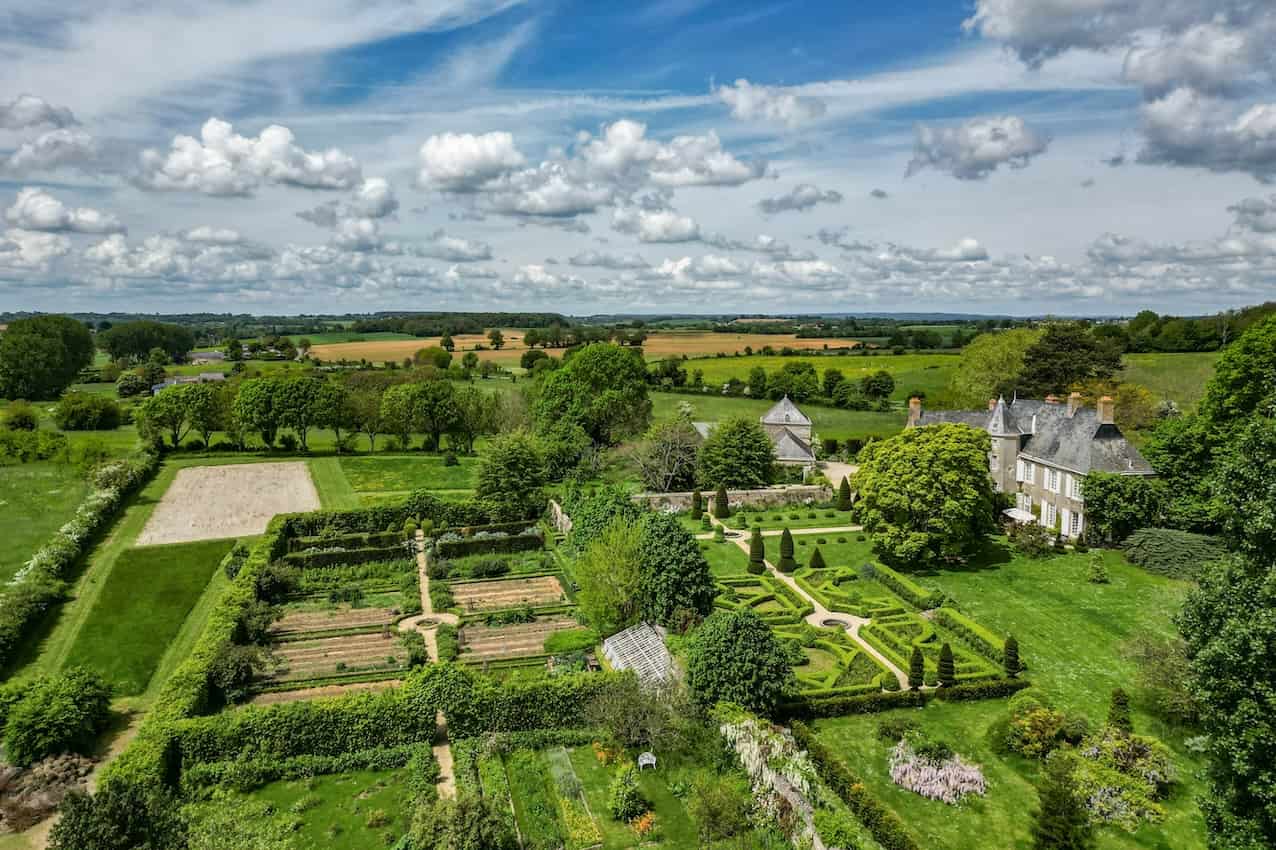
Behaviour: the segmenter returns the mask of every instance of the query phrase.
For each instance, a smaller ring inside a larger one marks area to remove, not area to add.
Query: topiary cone
[[[848,478],[844,476],[839,486],[837,496],[836,509],[840,511],[849,511],[852,506],[852,496]]]
[[[794,542],[790,531],[787,527],[783,529],[780,544],[780,560],[777,568],[784,573],[792,573],[798,566],[794,556]]]
[[[824,569],[826,566],[825,560],[819,547],[817,545],[812,554],[809,563],[810,569]]]
[[[908,681],[910,689],[915,690],[919,689],[924,683],[924,656],[920,648],[915,646],[913,649],[910,661],[908,677]]]
[[[752,532],[750,543],[748,572],[755,575],[762,574],[765,570],[765,552],[764,543],[760,529],[755,527]]]
[[[699,520],[703,513],[703,500],[700,491],[697,489],[692,492],[691,509],[691,518],[695,520]]]
[[[1019,650],[1017,640],[1011,635],[1006,638],[1003,648],[1003,661],[1005,674],[1010,678],[1016,678],[1022,670],[1022,665],[1019,656]]]
[[[939,684],[942,686],[950,686],[956,683],[955,664],[953,653],[950,645],[946,641],[941,648],[937,668]]]
[[[719,519],[724,519],[730,516],[729,504],[726,489],[724,485],[719,485],[715,494],[713,510],[714,516]]]

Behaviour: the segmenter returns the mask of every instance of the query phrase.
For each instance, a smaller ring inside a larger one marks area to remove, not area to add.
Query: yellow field
[[[647,360],[658,360],[673,356],[705,357],[720,353],[732,355],[751,346],[755,351],[769,345],[777,350],[783,347],[810,349],[853,347],[860,344],[854,340],[831,338],[800,339],[791,334],[739,334],[704,332],[675,332],[655,332],[646,339],[643,350]],[[367,359],[372,362],[401,361],[424,347],[438,345],[439,337],[399,340],[384,340],[316,345],[311,350],[312,356],[328,361]],[[525,348],[523,344],[523,331],[515,329],[502,329],[506,345],[501,351],[486,350],[477,352],[481,360],[493,360],[503,363],[517,362]],[[486,335],[478,334],[454,335],[457,356],[479,344],[487,345]]]

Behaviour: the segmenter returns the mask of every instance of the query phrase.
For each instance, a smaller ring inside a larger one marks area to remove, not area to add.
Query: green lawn
[[[349,480],[342,467],[340,459],[336,457],[313,458],[308,463],[312,479],[324,510],[347,510],[361,507],[359,496],[352,487]]]
[[[417,489],[445,490],[454,491],[472,489],[476,482],[478,457],[461,456],[457,466],[445,466],[443,456],[431,455],[397,455],[393,456],[344,456],[340,458],[340,465],[355,492],[361,493],[406,492]]]
[[[750,370],[760,367],[770,373],[781,370],[785,364],[798,361],[811,363],[821,378],[826,369],[838,369],[849,379],[858,381],[866,375],[882,370],[889,372],[894,377],[896,385],[891,399],[905,402],[910,395],[920,391],[933,398],[947,386],[949,378],[958,361],[957,354],[915,354],[893,355],[888,352],[880,352],[869,356],[856,354],[804,357],[760,356],[689,359],[684,365],[689,375],[697,369],[703,371],[705,384],[719,387],[732,377],[747,382]]]
[[[1029,850],[1031,843],[1029,832],[1037,799],[1033,784],[1038,769],[1035,763],[1017,756],[1000,756],[993,751],[987,732],[1006,712],[1005,700],[972,703],[932,703],[924,708],[822,720],[815,725],[819,735],[865,782],[869,789],[901,816],[920,845],[928,850],[965,850],[974,846],[1013,850]],[[930,737],[948,742],[961,756],[980,765],[990,786],[985,797],[971,797],[956,808],[897,787],[889,778],[888,759],[892,743],[877,739],[876,730],[880,721],[892,717],[905,717],[918,723]],[[1204,850],[1204,825],[1194,798],[1206,789],[1191,773],[1199,767],[1183,760],[1180,753],[1179,765],[1182,781],[1166,803],[1167,817],[1163,824],[1146,825],[1133,834],[1109,827],[1098,831],[1097,850]]]
[[[0,583],[8,582],[59,527],[71,518],[88,489],[81,475],[72,466],[51,462],[32,463],[0,467],[0,537],[5,543],[0,549]]]
[[[128,549],[119,557],[110,575],[109,584],[98,597],[69,652],[66,664],[82,666],[101,674],[116,688],[117,695],[130,696],[143,692],[163,655],[235,541],[219,540]]]
[[[380,850],[392,846],[409,828],[413,809],[413,796],[407,787],[408,769],[401,768],[393,771],[366,771],[319,776],[314,778],[271,783],[250,793],[253,800],[269,804],[277,811],[300,820],[300,825],[294,834],[296,846],[308,848],[339,847],[343,850]]]
[[[1197,353],[1145,353],[1124,355],[1126,366],[1122,374],[1123,379],[1145,386],[1151,391],[1157,400],[1167,399],[1172,400],[1184,407],[1194,407],[1203,395],[1205,385],[1213,375],[1219,352],[1201,352]]]
[[[826,528],[852,525],[851,513],[831,509],[800,506],[788,507],[760,510],[741,510],[724,521],[729,527],[738,529],[757,528],[764,530],[776,530],[786,528],[796,531],[805,528]]]
[[[854,411],[811,405],[802,408],[812,419],[817,436],[842,440],[854,438],[885,437],[897,434],[904,427],[906,416],[903,411],[877,412]],[[680,404],[686,403],[691,406],[693,419],[700,421],[720,421],[734,415],[757,419],[772,406],[775,402],[738,397],[727,397],[713,394],[697,395],[651,392],[654,417],[656,421],[666,421],[677,417]]]
[[[748,555],[733,542],[729,540],[719,543],[712,540],[697,541],[714,576],[721,577],[747,574]]]
[[[857,568],[864,564],[876,561],[876,557],[872,550],[872,540],[862,533],[848,532],[840,532],[836,534],[822,535],[794,535],[795,549],[795,559],[804,565],[809,561],[810,553],[818,545],[827,567],[844,567]],[[766,539],[769,553],[778,555],[779,538]],[[838,543],[840,538],[845,538],[845,543]],[[857,540],[861,536],[865,536],[867,540]],[[825,540],[824,545],[817,542],[821,539]]]
[[[937,585],[957,600],[962,610],[996,633],[1014,633],[1029,669],[1027,677],[1048,692],[1060,707],[1084,713],[1093,722],[1102,722],[1112,688],[1130,685],[1135,668],[1121,653],[1121,644],[1137,632],[1171,633],[1171,617],[1181,604],[1187,585],[1143,572],[1126,562],[1118,552],[1102,552],[1111,580],[1107,585],[1090,584],[1086,579],[1090,555],[1074,553],[1035,561],[1013,555],[998,543],[967,569],[942,571],[925,577],[924,583]],[[983,766],[991,788],[986,798],[953,809],[897,788],[887,779],[887,746],[873,736],[880,715],[821,720],[816,727],[881,798],[897,810],[928,850],[959,850],[968,846],[972,835],[981,835],[988,846],[1027,849],[1030,819],[1024,815],[1036,804],[1031,785],[1037,766],[1021,759],[996,756],[986,739],[990,725],[1005,714],[1005,700],[974,704],[933,704],[922,710],[909,710],[906,714]],[[1181,782],[1167,806],[1167,822],[1129,834],[1115,830],[1101,830],[1100,850],[1135,848],[1203,848],[1205,831],[1194,798],[1205,790],[1198,776],[1202,765],[1183,750],[1181,736],[1143,713],[1136,713],[1136,729],[1161,737],[1175,752]]]

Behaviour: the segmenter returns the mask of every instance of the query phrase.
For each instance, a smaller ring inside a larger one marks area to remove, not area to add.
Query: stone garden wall
[[[834,497],[832,488],[822,485],[793,485],[789,486],[742,490],[727,490],[728,502],[733,509],[744,506],[752,507],[803,504],[829,501]],[[691,508],[692,491],[663,493],[638,493],[631,498],[656,510],[687,510]],[[712,502],[714,490],[702,491],[706,510]]]

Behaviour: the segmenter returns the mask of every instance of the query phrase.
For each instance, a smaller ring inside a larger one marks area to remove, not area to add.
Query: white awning
[[[1019,523],[1025,524],[1037,521],[1035,515],[1028,511],[1015,507],[1003,510],[1003,515]]]

